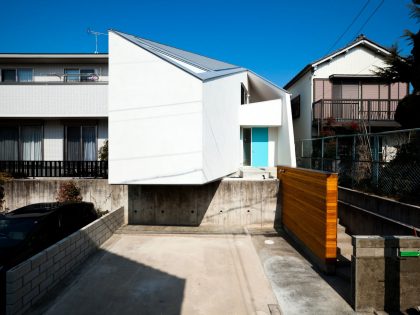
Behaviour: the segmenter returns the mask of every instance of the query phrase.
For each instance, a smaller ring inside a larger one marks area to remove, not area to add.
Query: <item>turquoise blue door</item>
[[[252,166],[257,167],[264,167],[268,166],[268,128],[252,128],[252,152],[251,156]]]

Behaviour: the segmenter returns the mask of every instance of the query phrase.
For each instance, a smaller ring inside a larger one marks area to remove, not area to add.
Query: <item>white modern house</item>
[[[353,122],[363,126],[370,131],[379,131],[388,130],[399,126],[394,120],[394,114],[399,100],[408,94],[408,85],[404,83],[389,84],[383,81],[373,73],[377,68],[385,66],[384,60],[386,56],[390,54],[389,50],[361,35],[355,41],[344,47],[307,65],[285,85],[285,89],[292,93],[292,113],[295,139],[308,139],[322,135],[323,127],[328,124],[336,127],[338,134],[341,127]]]
[[[108,99],[108,55],[104,54],[10,54],[2,53],[0,57],[0,165],[12,172],[24,172],[29,169],[38,171],[30,176],[45,176],[47,172],[54,172],[53,176],[63,176],[64,162],[72,162],[97,161],[99,148],[108,137]],[[69,176],[82,174],[68,174]]]
[[[204,184],[221,178],[235,172],[242,166],[267,167],[278,165],[295,165],[292,119],[289,93],[247,69],[117,31],[109,31],[109,183],[114,184]]]

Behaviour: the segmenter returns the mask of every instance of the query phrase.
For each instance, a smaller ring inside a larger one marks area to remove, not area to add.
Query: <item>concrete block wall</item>
[[[354,249],[352,260],[352,287],[354,307],[356,311],[365,312],[371,312],[374,310],[392,313],[401,311],[406,312],[420,306],[420,257],[401,257],[400,253],[406,251],[420,252],[420,238],[411,236],[390,236],[386,237],[374,236],[354,236],[352,240]]]
[[[124,224],[124,208],[122,207],[102,217],[27,260],[18,265],[6,272],[6,315],[22,314],[47,293],[53,289],[59,282],[79,265],[91,254],[97,249],[120,227]]]

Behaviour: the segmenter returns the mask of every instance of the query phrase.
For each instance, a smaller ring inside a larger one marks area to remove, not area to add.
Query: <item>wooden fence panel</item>
[[[282,223],[288,232],[292,233],[294,238],[296,238],[323,264],[335,263],[337,251],[337,174],[305,169],[294,168],[279,166],[277,169],[279,178],[281,182],[282,206]]]

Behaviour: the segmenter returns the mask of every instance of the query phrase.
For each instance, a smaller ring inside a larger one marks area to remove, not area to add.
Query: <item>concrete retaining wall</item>
[[[48,292],[52,290],[55,285],[72,271],[100,246],[124,223],[124,208],[121,207],[95,221],[57,243],[11,269],[6,274],[6,314],[20,314],[28,310],[31,306]]]
[[[32,180],[27,179],[23,180],[14,180],[4,184],[5,192],[5,201],[4,208],[11,210],[34,203],[45,202],[55,202],[59,184],[65,179],[42,179]],[[107,179],[76,179],[74,180],[81,189],[81,193],[84,201],[93,203],[96,207],[103,211],[107,210],[110,211],[123,207],[127,210],[127,192],[128,190],[126,185],[109,185]]]
[[[420,207],[403,203],[390,199],[365,193],[358,191],[342,187],[339,187],[338,196],[339,201],[345,202],[354,206],[359,207],[394,220],[401,222],[405,224],[420,228]],[[369,233],[373,235],[378,233]]]
[[[356,311],[370,312],[374,310],[391,312],[406,311],[411,308],[420,306],[420,257],[400,257],[400,251],[420,251],[420,238],[407,236],[394,237],[364,236],[355,236],[353,239],[354,253],[352,259],[352,287],[354,306]]]
[[[278,179],[256,180],[250,180],[226,178],[222,180],[203,185],[190,186],[144,185],[129,185],[128,191],[129,207],[128,220],[129,224],[170,225],[176,225],[197,226],[201,224],[214,225],[233,225],[244,226],[258,224],[268,224],[273,225],[276,217],[280,217],[279,203],[278,199],[279,183]]]

